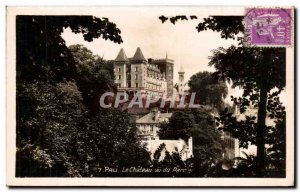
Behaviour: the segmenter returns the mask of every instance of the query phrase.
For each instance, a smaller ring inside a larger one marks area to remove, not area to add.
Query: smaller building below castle
[[[159,124],[164,122],[168,122],[172,115],[172,113],[162,113],[159,111],[153,111],[136,120],[136,125],[138,129],[138,133],[142,140],[142,144],[146,144],[146,147],[149,152],[152,159],[155,152],[158,148],[163,147],[162,154],[160,160],[164,159],[167,150],[170,154],[174,153],[178,153],[181,157],[183,161],[189,158],[193,157],[193,139],[194,138],[190,137],[187,142],[181,139],[175,140],[160,140],[158,133],[160,129]],[[221,139],[223,143],[223,159],[233,159],[239,155],[239,143],[238,139],[233,138],[229,132],[223,132]]]
[[[162,113],[159,111],[153,111],[142,117],[136,121],[136,124],[138,128],[140,137],[142,138],[142,144],[146,144],[146,149],[150,152],[150,156],[153,160],[154,158],[154,154],[157,149],[161,147],[162,148],[161,155],[159,161],[163,160],[167,151],[171,154],[174,153],[178,153],[183,161],[194,156],[193,155],[192,137],[189,138],[188,142],[185,141],[181,139],[175,140],[162,140],[160,139],[158,134],[159,130],[159,124],[164,122],[168,122],[170,117],[172,116],[172,113]]]

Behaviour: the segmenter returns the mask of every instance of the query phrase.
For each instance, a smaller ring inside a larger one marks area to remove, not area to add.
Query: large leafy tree
[[[74,33],[81,33],[86,41],[91,41],[95,38],[101,37],[117,43],[121,43],[122,39],[120,35],[121,31],[117,28],[115,24],[111,22],[106,18],[101,19],[93,16],[16,16],[16,52],[17,56],[16,65],[17,80],[16,84],[17,88],[17,96],[16,100],[17,104],[17,130],[23,129],[27,120],[29,120],[34,113],[35,104],[31,102],[31,98],[25,96],[26,88],[30,84],[37,82],[45,82],[52,84],[68,81],[73,81],[79,77],[79,76],[76,72],[75,62],[71,53],[65,44],[65,42],[61,36],[64,29],[69,27]]]
[[[195,122],[193,117],[192,114],[190,114],[184,111],[174,111],[168,123],[165,123],[167,122],[161,124],[160,127],[159,135],[160,139],[171,139],[175,140],[182,139],[186,141],[187,141],[190,136],[189,130],[194,126]]]
[[[42,82],[38,82],[26,85],[21,96],[29,99],[31,106],[31,112],[26,120],[20,116],[17,132],[17,163],[16,172],[17,176],[78,176],[78,172],[76,170],[76,161],[73,155],[74,144],[79,123],[78,119],[82,118],[85,110],[81,102],[82,98],[80,93],[75,83],[71,82],[61,83],[54,85]]]
[[[265,167],[265,140],[267,129],[265,123],[267,115],[267,106],[268,94],[275,88],[279,89],[279,93],[285,88],[285,58],[286,56],[284,48],[257,48],[242,47],[243,41],[243,37],[239,36],[239,35],[244,33],[244,27],[242,22],[243,18],[242,16],[211,16],[200,22],[196,28],[199,32],[209,30],[220,32],[222,38],[228,39],[229,38],[235,39],[237,37],[239,43],[239,47],[232,46],[228,49],[220,48],[214,51],[209,64],[215,67],[217,70],[214,74],[215,77],[222,80],[228,80],[233,82],[233,86],[241,86],[245,92],[241,98],[232,98],[235,103],[240,105],[241,112],[243,113],[247,107],[251,104],[258,108],[257,117],[257,124],[253,123],[247,126],[255,129],[241,130],[246,132],[250,141],[257,145],[257,162],[256,171],[259,176],[263,176]],[[248,121],[254,121],[249,116]],[[164,17],[164,21],[170,18]],[[231,116],[233,114],[229,114],[227,117]]]
[[[82,94],[84,103],[91,115],[95,115],[98,114],[100,109],[99,104],[99,99],[102,94],[107,91],[116,91],[116,86],[114,82],[114,76],[113,63],[104,60],[100,57],[98,55],[94,55],[92,52],[82,45],[72,45],[68,47],[74,59],[76,68],[76,72],[78,75],[76,79],[77,84]]]
[[[181,138],[187,141],[188,137],[192,137],[193,141],[193,152],[194,156],[191,160],[195,176],[210,176],[206,174],[217,164],[217,162],[220,160],[222,152],[221,141],[221,136],[219,131],[217,130],[213,116],[209,112],[205,112],[201,110],[197,109],[191,109],[193,110],[175,111],[171,117],[168,123],[164,123],[160,126],[159,137],[162,139],[177,139]]]
[[[222,108],[223,104],[223,98],[227,97],[228,89],[224,81],[219,81],[213,78],[212,73],[208,72],[204,71],[206,72],[199,72],[193,75],[190,79],[188,83],[191,92],[196,92],[197,100],[198,100],[200,104],[207,105],[211,105],[219,109]]]
[[[255,48],[235,47],[233,46],[227,49],[220,48],[214,51],[213,55],[209,64],[214,66],[217,70],[214,75],[220,79],[233,81],[233,86],[238,86],[242,87],[244,92],[243,95],[244,98],[250,98],[250,102],[246,103],[239,103],[242,107],[242,108],[250,104],[258,107],[256,131],[255,143],[257,146],[257,172],[259,175],[263,175],[265,157],[265,130],[266,122],[268,93],[274,88],[280,89],[280,91],[284,89],[285,85],[285,48]]]
[[[107,18],[98,18],[91,16],[17,16],[16,20],[17,46],[17,146],[17,158],[16,176],[83,176],[92,174],[84,172],[78,153],[80,143],[84,142],[88,133],[84,137],[79,137],[78,133],[82,133],[80,129],[88,126],[86,122],[91,122],[90,126],[98,126],[89,115],[91,110],[86,102],[89,95],[81,93],[83,83],[94,83],[86,90],[96,90],[101,83],[106,82],[107,86],[103,86],[101,91],[110,89],[112,85],[112,71],[101,59],[97,58],[95,63],[90,63],[84,66],[75,59],[71,51],[69,50],[61,36],[64,29],[69,27],[74,33],[82,33],[86,41],[91,41],[95,38],[101,37],[112,41],[116,43],[121,43],[122,41],[119,30],[114,23],[109,22]],[[137,144],[136,136],[132,127],[131,131],[122,129],[118,130],[122,132],[123,140],[132,141],[134,146]],[[113,124],[127,118],[125,114],[115,115],[116,118],[109,122]],[[110,140],[115,142],[122,141],[119,137],[118,139],[111,137]],[[101,136],[109,138],[110,135],[102,131]],[[92,76],[86,81],[84,81],[85,76]],[[100,137],[102,144],[107,144]],[[140,149],[138,144],[135,150]],[[95,69],[95,74],[90,73]],[[113,153],[115,158],[118,155]],[[96,65],[97,61],[100,65]]]
[[[17,158],[16,175],[21,177],[46,176],[102,176],[99,170],[104,166],[124,166],[145,165],[149,164],[149,155],[140,144],[135,125],[131,123],[126,112],[118,111],[99,111],[98,99],[100,94],[106,91],[114,90],[115,86],[113,82],[114,77],[112,65],[104,61],[99,57],[94,55],[84,47],[79,45],[68,48],[61,37],[64,28],[69,27],[76,33],[83,33],[85,40],[89,41],[101,37],[118,43],[122,42],[119,29],[105,18],[101,19],[90,16],[65,16],[61,17],[21,16],[17,18],[17,132]]]
[[[74,60],[61,35],[65,28],[70,28],[75,33],[81,33],[86,41],[91,41],[96,38],[102,38],[106,40],[110,40],[116,43],[121,43],[122,39],[120,35],[121,31],[117,28],[115,24],[111,22],[106,18],[99,18],[91,16],[17,16],[16,19],[17,57],[17,69],[18,83],[22,81],[32,82],[35,80],[48,81],[61,81],[64,79],[69,79],[76,78],[74,72]]]
[[[113,109],[109,111],[103,111],[97,116],[92,117],[83,122],[83,126],[78,128],[76,136],[78,141],[76,144],[76,155],[80,164],[80,170],[82,170],[82,176],[96,177],[97,176],[105,176],[106,173],[100,172],[99,169],[107,166],[117,168],[136,166],[148,166],[150,163],[150,157],[147,151],[143,147],[140,142],[140,139],[137,134],[138,131],[136,125],[130,121],[130,118],[127,112]]]

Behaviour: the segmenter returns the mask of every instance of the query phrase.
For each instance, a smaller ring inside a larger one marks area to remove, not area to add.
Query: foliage
[[[189,131],[193,126],[195,124],[194,119],[192,116],[192,114],[187,113],[183,111],[174,111],[168,123],[162,123],[160,126],[159,136],[161,140],[168,139],[175,140],[182,139],[186,141],[187,141],[190,136],[191,136],[189,132]]]
[[[146,166],[150,164],[150,158],[148,152],[142,147],[137,134],[137,129],[135,124],[131,123],[127,113],[117,110],[110,110],[112,111],[102,112],[97,116],[92,118],[83,124],[86,124],[77,130],[77,141],[81,141],[76,143],[76,154],[84,172],[83,176],[100,176],[104,174],[99,172],[97,168],[106,166],[113,167],[119,167],[142,166]]]
[[[199,23],[196,28],[198,32],[210,30],[220,32],[221,38],[222,38],[229,39],[227,38],[235,39],[235,36],[239,34],[244,32],[244,26],[242,22],[243,18],[242,16],[210,16],[206,18],[203,18],[203,22]],[[189,16],[189,17],[185,15],[180,15],[169,17],[167,17],[163,15],[162,14],[159,18],[162,22],[163,23],[164,23],[169,20],[171,23],[175,25],[177,21],[187,20],[191,20],[198,19],[198,17],[194,15]],[[238,36],[238,40],[241,40],[240,36],[239,38]]]
[[[30,100],[32,110],[28,119],[19,118],[22,127],[18,126],[17,129],[17,149],[18,147],[17,159],[21,159],[24,158],[24,153],[29,153],[27,161],[38,162],[37,166],[46,168],[47,169],[56,168],[57,171],[52,173],[50,171],[48,176],[62,175],[67,174],[64,171],[73,176],[77,175],[75,169],[73,160],[71,156],[72,152],[72,144],[76,135],[76,128],[79,124],[79,120],[85,110],[81,103],[82,97],[76,86],[73,82],[68,82],[64,83],[59,83],[55,86],[45,83],[37,83],[26,85],[22,96]],[[35,164],[20,162],[18,169],[23,170],[26,172],[17,173],[17,175],[29,175],[33,176],[30,169],[36,169]],[[57,167],[63,167],[60,169]]]
[[[266,143],[270,145],[267,149],[266,151],[267,155],[267,165],[270,165],[266,168],[269,169],[274,170],[277,172],[276,176],[285,176],[286,166],[286,113],[285,108],[281,102],[280,103],[279,97],[280,91],[276,91],[268,95],[268,100],[267,104],[268,116],[270,119],[274,120],[275,126],[269,126],[267,130],[268,131],[266,135]]]
[[[256,48],[238,47],[232,46],[227,49],[221,48],[221,47],[213,51],[213,55],[209,58],[210,60],[209,65],[215,67],[217,71],[213,75],[219,79],[224,80],[233,81],[233,86],[241,86],[244,91],[243,97],[250,96],[257,93],[260,89],[264,88],[270,90],[275,87],[276,87],[282,90],[285,86],[285,62],[286,56],[284,48]],[[254,97],[250,100],[257,100],[257,97]]]
[[[218,162],[221,157],[222,150],[220,140],[220,134],[216,128],[214,119],[210,113],[206,112],[196,109],[180,111],[174,111],[168,123],[161,124],[159,133],[159,137],[163,139],[177,139],[181,138],[186,141],[191,135],[193,139],[193,151],[194,157],[190,160],[193,165],[194,175],[203,177],[204,176],[209,176],[205,174]]]
[[[204,18],[204,22],[198,24],[198,26],[196,28],[198,31],[199,32],[210,29],[210,30],[220,32],[221,38],[225,38],[226,39],[230,38],[235,39],[235,36],[244,31],[244,27],[242,23],[243,17],[241,16],[211,16],[207,18]]]
[[[149,155],[140,144],[135,125],[130,122],[127,112],[117,111],[100,111],[94,112],[92,106],[100,93],[114,89],[112,65],[98,57],[82,46],[71,46],[69,50],[61,36],[64,29],[68,27],[75,33],[82,33],[86,41],[91,41],[95,38],[101,37],[117,43],[121,43],[120,31],[114,23],[109,22],[107,18],[100,19],[92,16],[17,16],[17,123],[16,177],[56,177],[60,176],[67,177],[100,176],[99,171],[102,166],[110,164],[114,166],[131,165],[144,165],[149,163]]]
[[[272,89],[277,88],[279,92],[283,90],[285,86],[285,49],[281,48],[254,48],[236,47],[232,46],[228,49],[220,48],[213,52],[213,56],[211,56],[209,65],[213,65],[217,70],[213,75],[220,79],[233,81],[233,86],[240,86],[243,90],[242,98],[236,98],[232,97],[232,99],[240,108],[240,112],[243,113],[247,107],[251,105],[258,109],[257,116],[257,124],[254,125],[253,121],[253,117],[246,116],[246,121],[235,122],[237,123],[240,129],[239,135],[243,136],[242,141],[245,145],[247,140],[257,145],[257,170],[258,174],[262,176],[265,168],[265,139],[267,131],[265,122],[266,120],[268,94]],[[228,126],[235,130],[237,125],[233,126],[232,121],[227,121],[225,126]]]
[[[61,36],[65,28],[70,28],[75,33],[81,33],[86,41],[91,41],[96,38],[100,37],[106,40],[108,39],[116,43],[121,43],[122,39],[120,35],[121,31],[117,28],[115,24],[110,22],[107,18],[99,18],[91,16],[17,16],[16,19],[17,56],[17,76],[20,81],[33,82],[33,80],[59,82],[65,79],[69,80],[76,77],[73,57],[65,44],[65,42]]]
[[[277,129],[272,128],[266,125],[267,112],[271,113],[271,117],[275,117],[272,111],[280,109],[281,111],[276,116],[284,116],[285,112],[278,100],[271,111],[268,108],[270,99],[267,97],[275,87],[281,92],[285,86],[285,66],[286,54],[284,48],[258,48],[240,47],[243,43],[243,37],[238,37],[239,47],[232,46],[227,49],[221,47],[213,51],[213,56],[210,57],[209,65],[215,67],[217,71],[214,74],[215,77],[223,81],[227,80],[233,82],[233,87],[240,86],[243,90],[243,96],[238,98],[232,97],[232,99],[239,107],[242,114],[250,105],[258,109],[257,114],[257,123],[254,123],[255,117],[247,116],[245,121],[236,121],[234,117],[227,111],[220,114],[221,118],[218,120],[222,122],[225,130],[232,130],[236,136],[242,140],[241,145],[246,147],[248,142],[257,144],[257,148],[256,171],[259,176],[264,176],[265,162],[265,144],[269,141],[271,146],[276,146],[280,143],[280,149],[277,157],[282,163],[285,158],[283,147],[285,142],[285,137],[278,137],[278,133],[285,133],[285,122],[284,117],[276,117],[275,121]],[[199,23],[197,27],[198,32],[209,30],[220,32],[222,38],[228,39],[229,38],[235,39],[240,33],[243,34],[244,30],[242,20],[243,16],[211,16],[207,18],[204,18],[204,22]],[[268,134],[272,133],[279,139],[270,140]],[[163,22],[169,19],[167,17],[161,16],[160,18]],[[272,156],[277,156],[275,151]]]
[[[199,72],[193,75],[190,79],[188,83],[188,84],[190,88],[190,92],[196,92],[197,100],[199,100],[199,104],[206,105],[211,105],[219,109],[220,109],[224,106],[223,99],[227,96],[228,90],[228,89],[224,81],[219,81],[213,78],[212,73],[208,72],[204,71],[206,72]]]
[[[99,106],[99,99],[101,95],[107,91],[116,91],[116,86],[114,82],[114,78],[113,63],[105,61],[97,55],[93,55],[92,52],[82,45],[72,45],[68,47],[75,61],[76,73],[79,74],[76,81],[81,92],[83,96],[83,102],[88,109],[91,114],[94,115],[98,114],[100,109]]]
[[[268,94],[267,107],[267,117],[269,124],[264,126],[264,136],[265,144],[268,145],[265,151],[266,155],[265,157],[266,171],[265,176],[269,176],[272,175],[278,177],[282,177],[285,175],[286,157],[286,133],[285,135],[286,128],[286,114],[285,109],[279,99],[280,91],[273,91]],[[239,139],[240,143],[240,147],[247,148],[249,144],[256,145],[257,140],[257,124],[256,117],[246,113],[242,114],[243,118],[238,118],[226,109],[220,113],[220,117],[216,117],[218,128],[223,131],[227,131],[231,133],[234,137]],[[246,111],[249,106],[250,101],[248,98],[247,102],[249,105],[243,105]]]

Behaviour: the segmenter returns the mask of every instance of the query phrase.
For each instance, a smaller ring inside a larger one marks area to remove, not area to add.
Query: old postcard
[[[294,47],[294,7],[205,7],[189,6],[145,7],[7,7],[7,186],[170,186],[294,186],[294,128]]]

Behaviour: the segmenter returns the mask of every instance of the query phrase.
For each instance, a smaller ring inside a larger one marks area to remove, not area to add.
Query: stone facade
[[[173,90],[173,69],[174,61],[169,59],[157,59],[159,60],[150,59],[146,60],[140,48],[137,48],[136,52],[132,58],[127,58],[124,49],[121,49],[118,55],[114,61],[115,82],[118,87],[118,91],[123,91],[129,93],[134,93],[139,91],[144,94],[151,92],[161,93],[168,92],[168,94],[172,94]]]

